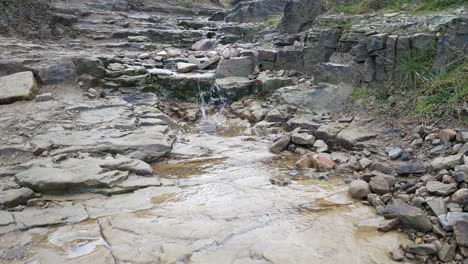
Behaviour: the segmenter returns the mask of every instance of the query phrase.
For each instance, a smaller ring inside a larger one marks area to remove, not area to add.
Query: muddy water
[[[91,196],[80,199],[65,197],[48,198],[62,203],[66,201],[85,205],[91,220],[73,225],[49,228],[38,228],[2,237],[0,242],[13,245],[5,252],[22,256],[24,261],[12,261],[12,263],[235,263],[241,264],[258,263],[357,263],[392,263],[388,256],[388,251],[396,248],[403,239],[398,233],[379,233],[373,228],[359,226],[363,221],[376,218],[375,212],[371,208],[352,201],[346,196],[346,185],[338,178],[333,178],[329,181],[301,180],[292,180],[292,184],[284,187],[272,185],[268,179],[272,177],[289,177],[291,162],[297,157],[291,156],[278,157],[267,151],[268,142],[257,138],[237,136],[230,132],[227,136],[204,133],[181,134],[173,152],[174,159],[154,167],[154,173],[174,186],[144,188],[129,194],[106,197]]]

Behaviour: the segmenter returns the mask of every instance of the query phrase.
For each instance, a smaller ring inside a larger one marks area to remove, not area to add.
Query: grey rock
[[[368,52],[372,52],[377,50],[381,50],[385,48],[386,42],[389,35],[387,34],[378,34],[374,35],[371,35],[368,39],[368,43],[367,48],[368,46]]]
[[[454,233],[456,238],[456,240],[459,246],[464,247],[468,247],[468,221],[464,220],[460,220],[462,221],[456,221],[453,226]]]
[[[462,155],[451,155],[453,156],[443,157],[439,157],[434,159],[430,164],[431,168],[435,170],[447,169],[451,169],[458,165],[461,165],[462,163]]]
[[[14,102],[20,100],[30,100],[34,98],[38,91],[39,91],[40,87],[35,78],[32,72],[28,71],[29,72],[21,72],[10,75],[4,77],[0,77],[0,104],[6,104]]]
[[[180,73],[188,73],[194,71],[198,69],[198,65],[196,64],[188,63],[184,63],[180,62],[182,63],[177,63],[177,72]]]
[[[284,135],[275,140],[276,141],[272,144],[271,144],[269,148],[270,152],[277,154],[279,153],[286,148],[289,144],[291,140],[291,135],[289,134],[285,135]]]
[[[319,153],[328,151],[328,147],[329,148],[327,144],[322,140],[317,140],[314,144],[313,146],[316,150],[316,152],[320,152]]]
[[[321,2],[322,1],[310,0],[290,0],[292,1],[287,1],[284,7],[283,15],[280,26],[279,26],[281,30],[291,33],[296,33],[304,29],[304,27],[313,22],[316,17],[325,11],[325,9]]]
[[[372,165],[373,163],[374,162],[369,159],[364,157],[365,158],[361,158],[359,161],[360,164],[363,169],[365,169]]]
[[[377,134],[361,126],[351,126],[341,131],[337,136],[337,140],[338,140],[344,145],[352,148],[356,146],[357,144],[370,139],[374,138],[378,135]]]
[[[394,261],[395,261],[399,262],[404,260],[404,252],[401,252],[403,251],[399,249],[395,249],[391,251],[390,250],[390,255]]]
[[[96,58],[75,58],[74,61],[75,66],[77,74],[80,75],[88,75],[99,78],[104,78],[106,74],[106,72],[103,64],[102,61]]]
[[[458,131],[457,134],[456,140],[459,142],[461,142],[468,143],[468,129],[462,129]]]
[[[400,163],[397,169],[397,173],[400,175],[419,174],[425,173],[427,171],[426,166],[422,165],[424,164],[414,163]]]
[[[315,142],[315,138],[314,136],[307,133],[296,133],[292,134],[292,141],[294,144],[305,145],[313,145]]]
[[[4,211],[0,211],[0,226],[6,226],[10,224],[13,224],[15,221],[12,214],[9,212]]]
[[[437,198],[431,198],[426,201],[426,202],[437,217],[438,216],[443,215],[447,213],[447,208],[443,198],[439,197],[435,197]]]
[[[59,193],[67,191],[85,191],[90,189],[111,188],[128,178],[129,174],[133,173],[138,175],[147,176],[152,174],[152,168],[147,164],[140,160],[130,159],[119,155],[117,158],[105,159],[90,158],[82,159],[69,159],[57,165],[49,162],[42,163],[38,162],[29,169],[23,172],[16,174],[15,178],[20,185],[28,187],[39,192],[57,192]]]
[[[432,194],[436,194],[438,195],[445,196],[449,195],[453,193],[457,190],[457,185],[456,183],[446,184],[443,183],[438,181],[429,181],[428,183],[427,181],[426,187],[429,193]]]
[[[207,39],[203,39],[198,41],[192,45],[192,50],[199,51],[207,51],[213,48],[214,44],[212,40]]]
[[[414,244],[416,245],[411,245],[407,247],[407,252],[409,252],[413,254],[423,256],[436,254],[437,253],[437,249],[434,244]]]
[[[414,140],[411,144],[411,146],[414,148],[418,148],[422,147],[422,146],[424,143],[425,142],[421,139],[418,139]]]
[[[237,77],[247,77],[252,74],[255,68],[256,64],[255,59],[251,57],[236,57],[225,60],[221,60],[218,65],[216,72],[216,78]]]
[[[216,84],[226,97],[233,101],[239,100],[252,94],[253,81],[245,77],[227,77],[225,78],[217,79]]]
[[[19,189],[13,189],[0,191],[0,204],[5,206],[8,207],[13,207],[24,204],[30,199],[34,196],[34,194],[32,190],[27,188],[21,188]]]
[[[438,252],[438,256],[441,261],[444,262],[448,262],[452,261],[455,257],[456,253],[457,245],[454,243],[451,244],[447,242],[445,242]]]
[[[289,86],[294,85],[294,81],[292,78],[282,77],[265,77],[261,78],[257,78],[254,83],[254,92],[258,95],[264,96],[268,96],[274,93],[274,91],[275,91],[280,88]]]
[[[17,226],[20,228],[32,228],[50,226],[52,225],[77,223],[87,219],[88,215],[86,211],[82,205],[70,205],[72,206],[60,207],[38,208],[28,208],[20,212],[16,212],[12,213],[16,222]]]
[[[325,142],[334,141],[339,132],[340,132],[345,128],[347,127],[347,124],[341,123],[330,123],[322,125],[316,130],[315,134],[317,138],[317,139],[321,139],[325,141]]]
[[[41,80],[43,85],[47,85],[65,83],[72,83],[76,81],[77,75],[75,65],[71,59],[63,59],[54,62],[50,64],[44,66],[38,69],[38,74]]]
[[[370,170],[377,171],[378,171],[385,174],[392,174],[394,172],[394,168],[388,165],[379,162],[375,162],[370,166]]]
[[[423,33],[419,33],[412,36],[412,48],[413,48],[418,52],[428,50],[432,48],[437,37],[433,34]]]
[[[400,223],[403,227],[408,228],[413,228],[420,231],[425,232],[432,230],[432,224],[429,219],[424,212],[419,208],[402,203],[399,204],[390,204],[385,207],[383,214],[385,218],[390,219],[398,217],[400,218]]]
[[[349,184],[348,193],[352,199],[365,199],[367,196],[371,191],[368,183],[362,180],[354,180]]]
[[[236,5],[227,15],[225,19],[226,22],[236,22],[240,23],[253,22],[260,22],[264,21],[273,16],[281,16],[283,12],[284,6],[287,0],[262,0],[258,1],[243,1]]]
[[[211,66],[217,63],[220,59],[220,57],[219,56],[215,56],[207,60],[199,65],[198,64],[198,68],[201,70],[204,70],[210,68],[211,68]]]
[[[153,84],[155,89],[159,89],[164,94],[166,98],[176,98],[182,100],[195,101],[199,99],[199,92],[198,88],[199,86],[201,91],[210,91],[215,81],[215,74],[211,72],[197,73],[188,73],[184,74],[180,73],[174,73],[168,70],[162,69],[152,69],[148,71],[153,76]]]
[[[299,128],[313,132],[317,130],[320,125],[320,124],[314,121],[313,120],[313,115],[303,114],[305,115],[299,115],[289,120],[287,123],[291,131],[292,130],[298,128]]]
[[[439,223],[441,224],[444,229],[444,230],[449,231],[453,230],[453,225],[458,221],[468,221],[468,213],[454,212],[450,212],[447,214],[438,216]]]
[[[276,63],[275,65],[277,69],[292,70],[290,69],[298,70],[302,70],[304,66],[304,62],[303,60],[304,54],[302,49],[298,50],[298,49],[282,49],[278,51],[276,58]]]
[[[394,160],[399,158],[403,151],[401,148],[394,148],[396,149],[392,149],[389,153],[389,155],[388,153],[390,159]]]
[[[372,191],[373,192],[380,195],[383,195],[390,192],[390,189],[391,187],[388,182],[383,176],[379,175],[372,177],[369,183],[369,185]]]
[[[468,205],[468,189],[466,188],[462,188],[458,190],[452,195],[451,201],[459,204],[464,206]]]
[[[277,55],[277,51],[275,50],[260,49],[256,52],[258,52],[258,58],[260,62],[275,62],[276,60]]]

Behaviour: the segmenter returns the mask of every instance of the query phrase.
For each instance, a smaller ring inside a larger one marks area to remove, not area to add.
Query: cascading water
[[[209,91],[206,92],[202,90],[198,82],[198,97],[201,115],[200,128],[201,133],[208,133],[213,134],[220,130],[223,125],[225,120],[222,114],[228,102],[227,98],[223,96],[221,89],[215,84],[211,86]],[[217,110],[213,113],[215,114],[207,115],[207,108],[213,108]],[[208,95],[208,100],[206,99]]]

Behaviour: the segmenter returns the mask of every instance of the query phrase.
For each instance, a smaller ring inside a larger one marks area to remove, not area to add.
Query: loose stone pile
[[[286,149],[303,155],[295,164],[297,172],[291,172],[291,177],[308,178],[326,180],[332,175],[342,175],[349,183],[349,195],[354,199],[363,200],[370,205],[374,206],[378,215],[383,216],[371,224],[362,223],[367,226],[371,225],[380,231],[387,232],[398,228],[407,232],[412,243],[402,244],[400,249],[390,252],[395,261],[414,260],[424,263],[428,261],[442,262],[459,261],[467,258],[467,237],[468,213],[466,213],[468,201],[467,177],[468,155],[467,129],[437,129],[433,127],[418,126],[407,136],[400,141],[391,141],[399,147],[393,148],[375,144],[385,133],[379,132],[382,128],[372,128],[372,123],[344,118],[340,121],[321,115],[309,115],[307,119],[301,114],[288,113],[283,104],[282,119],[278,115],[278,107],[270,111],[264,109],[266,118],[254,127],[255,131],[268,131],[272,133],[285,130],[293,131],[277,138],[270,147],[270,151],[276,153]],[[278,120],[282,120],[289,125],[283,128],[268,122],[275,113]]]

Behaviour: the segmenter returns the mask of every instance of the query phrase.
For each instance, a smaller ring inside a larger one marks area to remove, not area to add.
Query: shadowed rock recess
[[[73,0],[0,0],[0,263],[188,263],[276,263],[339,263],[360,264],[383,263],[468,263],[468,149],[467,106],[468,10],[464,1],[442,1],[292,0]],[[399,94],[420,104],[415,107],[427,114],[433,102],[460,108],[456,117],[392,118],[395,107],[410,114],[414,107],[404,104]]]

